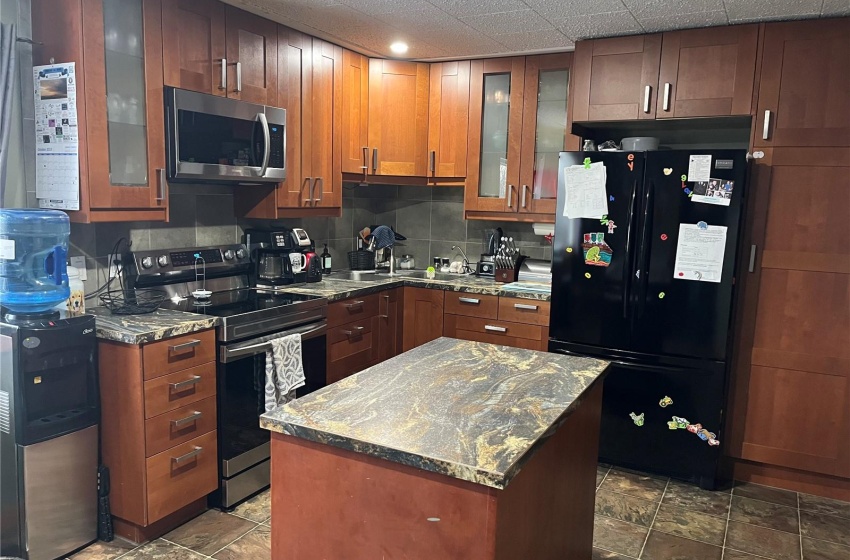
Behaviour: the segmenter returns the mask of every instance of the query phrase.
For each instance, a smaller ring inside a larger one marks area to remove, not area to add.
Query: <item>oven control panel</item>
[[[157,250],[133,252],[128,256],[133,260],[134,272],[137,276],[171,275],[186,271],[194,272],[196,268],[210,270],[245,267],[251,262],[246,246],[241,244],[228,245],[209,247],[184,248],[168,250]]]

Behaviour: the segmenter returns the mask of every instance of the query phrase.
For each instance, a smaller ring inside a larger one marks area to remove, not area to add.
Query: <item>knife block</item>
[[[517,277],[517,270],[513,268],[497,268],[495,271],[495,281],[502,283],[508,283],[515,282]]]

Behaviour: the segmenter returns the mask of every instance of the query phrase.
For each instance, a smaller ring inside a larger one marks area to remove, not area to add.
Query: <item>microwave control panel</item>
[[[284,139],[285,125],[279,124],[269,123],[270,141],[270,156],[268,164],[269,168],[276,168],[281,169],[285,167],[284,163],[285,151]]]

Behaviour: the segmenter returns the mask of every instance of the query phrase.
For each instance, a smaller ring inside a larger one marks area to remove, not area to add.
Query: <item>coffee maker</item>
[[[316,282],[321,280],[321,267],[312,242],[306,231],[300,228],[283,228],[275,230],[246,230],[245,242],[255,249],[255,282],[258,287],[273,287],[308,282]]]

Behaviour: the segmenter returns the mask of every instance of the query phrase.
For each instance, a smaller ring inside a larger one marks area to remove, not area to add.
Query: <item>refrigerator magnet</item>
[[[608,267],[610,264],[613,252],[608,244],[604,240],[604,233],[598,232],[586,233],[583,235],[584,239],[582,246],[585,262],[586,265]]]
[[[689,425],[689,421],[686,419],[682,417],[672,416],[672,422],[676,423],[676,425],[678,429],[686,429]]]
[[[658,298],[660,299],[664,299],[665,295],[666,295],[665,292],[661,292],[658,294]]]
[[[587,272],[584,274],[585,278],[589,279],[591,278],[591,274],[588,272]]]
[[[667,234],[663,233],[660,235],[660,239],[663,241],[666,241],[668,238]]]
[[[629,153],[627,157],[627,165],[630,171],[634,171],[634,154]]]
[[[709,438],[708,440],[708,444],[711,446],[716,446],[720,445],[720,441],[715,438]]]
[[[663,409],[670,405],[673,404],[673,400],[668,396],[664,396],[659,402],[659,407],[660,405]]]
[[[676,422],[672,420],[667,422],[668,428],[668,429],[672,430],[676,430],[679,428],[677,422]]]
[[[685,429],[690,432],[695,434],[699,432],[702,428],[702,424],[696,423],[698,424],[688,424]]]
[[[644,412],[639,415],[638,415],[631,411],[630,415],[629,415],[635,425],[640,427],[644,425],[645,419]]]
[[[712,178],[707,181],[699,182],[695,183],[693,191],[695,195],[691,197],[693,202],[726,206],[730,206],[735,181]]]
[[[615,197],[613,195],[609,195],[609,200],[610,202],[614,202],[615,201]]]
[[[567,247],[566,250],[567,253],[571,253],[573,252],[573,248],[571,247]]]
[[[672,168],[663,168],[663,172],[665,176],[668,176],[672,174],[673,170]]]

